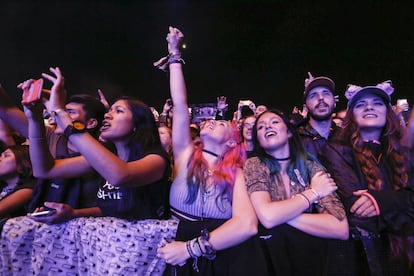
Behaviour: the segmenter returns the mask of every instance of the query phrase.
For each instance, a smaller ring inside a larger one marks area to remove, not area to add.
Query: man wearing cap
[[[307,117],[303,123],[298,126],[298,132],[307,151],[315,157],[317,157],[321,149],[327,142],[329,137],[333,137],[336,132],[340,129],[333,121],[332,115],[336,107],[336,103],[334,94],[335,88],[335,84],[333,80],[327,77],[313,77],[311,73],[308,72],[308,77],[305,81],[304,100],[307,111]],[[335,253],[340,245],[340,241],[332,240],[325,240],[321,239],[321,246],[319,249],[320,254],[327,256],[326,265],[327,275],[334,275],[337,271],[335,267],[337,255]]]
[[[327,77],[313,77],[311,73],[308,72],[309,77],[305,81],[304,99],[308,112],[308,119],[298,126],[298,132],[300,135],[307,151],[314,156],[317,156],[321,147],[326,143],[327,139],[333,135],[339,128],[332,120],[332,115],[336,107],[336,102],[334,94],[335,88],[335,84],[333,80]]]

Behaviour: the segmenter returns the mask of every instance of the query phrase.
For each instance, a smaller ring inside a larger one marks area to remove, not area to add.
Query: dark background
[[[0,81],[16,102],[20,101],[21,92],[15,88],[18,83],[29,78],[37,78],[51,66],[59,66],[64,73],[69,93],[95,93],[100,87],[110,100],[120,95],[134,95],[160,111],[169,94],[167,74],[152,67],[152,62],[167,54],[165,38],[170,24],[180,28],[186,36],[187,48],[184,53],[186,78],[190,103],[215,102],[217,96],[224,95],[228,98],[230,110],[234,110],[239,99],[251,99],[257,104],[263,104],[290,111],[294,105],[302,105],[303,84],[309,70],[316,76],[325,75],[335,80],[340,98],[339,107],[345,107],[344,91],[348,83],[368,85],[391,79],[396,90],[393,96],[393,103],[398,98],[408,98],[410,105],[414,102],[411,87],[413,82],[414,40],[413,26],[414,22],[410,1],[381,1],[377,0],[351,1],[297,1],[293,0],[275,1],[133,1],[112,0],[91,1],[2,1],[0,5]]]

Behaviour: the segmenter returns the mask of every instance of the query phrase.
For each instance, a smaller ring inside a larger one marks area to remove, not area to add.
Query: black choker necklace
[[[290,156],[283,158],[274,158],[278,161],[285,161],[290,160]]]
[[[217,157],[217,158],[222,160],[223,159],[222,156],[219,155],[211,151],[204,149],[202,149],[202,151],[213,156]]]
[[[372,140],[363,140],[364,142],[378,144],[379,145],[382,143],[379,141],[374,139]]]

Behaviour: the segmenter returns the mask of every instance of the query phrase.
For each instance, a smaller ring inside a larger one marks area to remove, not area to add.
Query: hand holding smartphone
[[[43,80],[41,77],[40,79],[33,81],[28,88],[23,89],[22,104],[27,105],[28,105],[35,102],[40,100],[42,96],[43,86]]]
[[[28,214],[32,217],[43,217],[50,216],[56,213],[56,209],[49,208],[49,209],[42,211],[34,212],[30,214]]]
[[[408,101],[407,99],[397,99],[397,106],[399,106],[403,111],[407,111],[409,110],[409,106]]]

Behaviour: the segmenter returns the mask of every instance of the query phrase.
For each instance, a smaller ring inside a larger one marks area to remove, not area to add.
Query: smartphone
[[[56,210],[54,209],[47,209],[47,210],[31,213],[30,216],[35,217],[43,217],[52,215],[56,213]]]
[[[406,105],[408,104],[408,100],[406,99],[397,99],[397,106]],[[407,107],[402,111],[408,111],[408,107]]]
[[[43,83],[43,79],[41,78],[39,79],[34,81],[28,88],[24,89],[23,94],[22,104],[30,104],[40,100],[42,95]]]
[[[249,106],[251,102],[250,100],[240,100],[239,103],[240,106]]]

